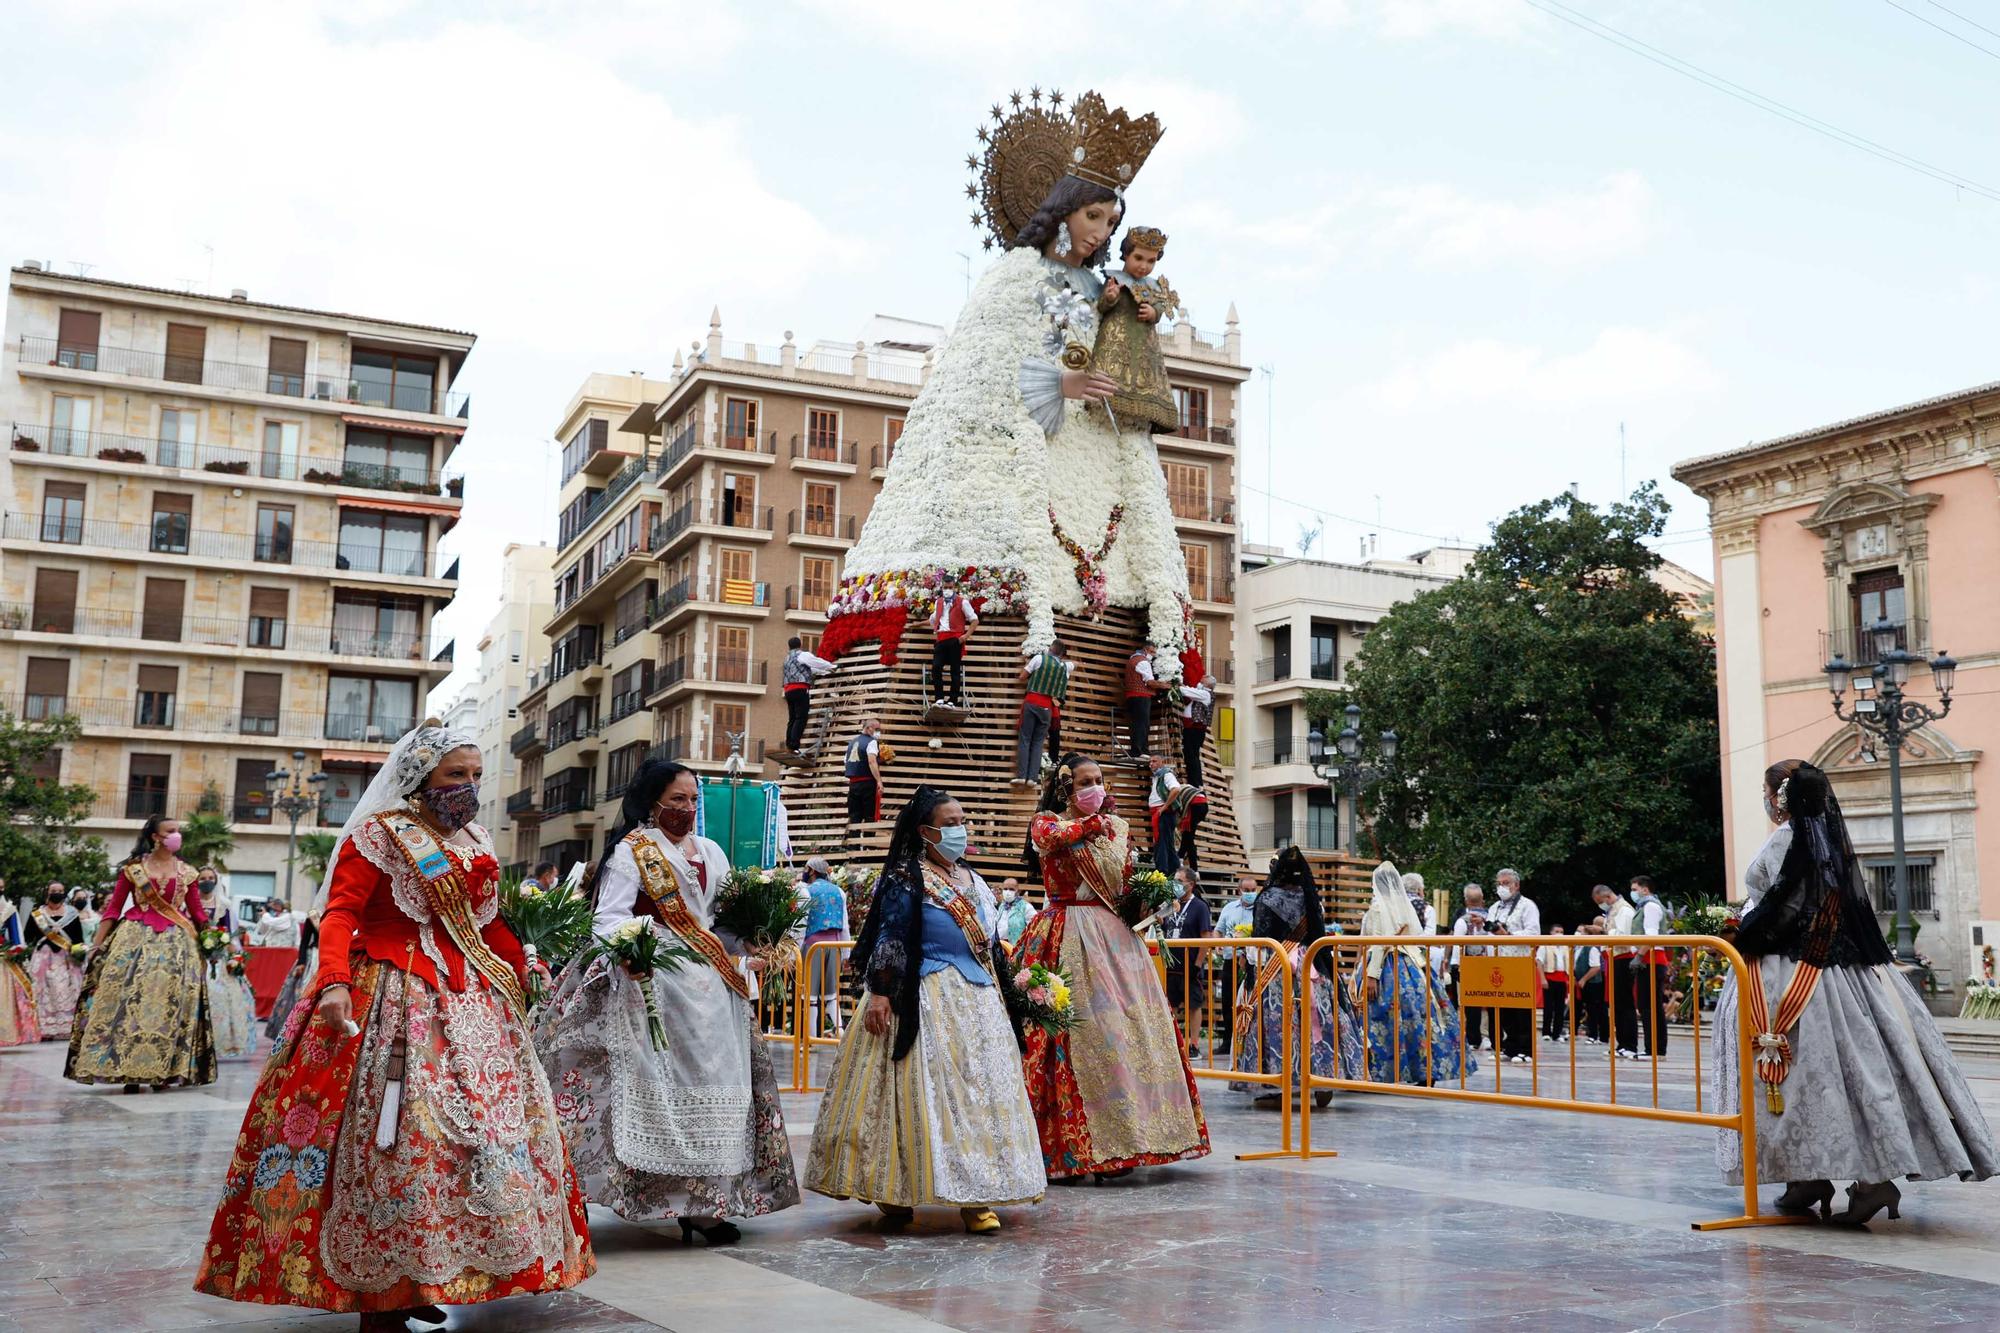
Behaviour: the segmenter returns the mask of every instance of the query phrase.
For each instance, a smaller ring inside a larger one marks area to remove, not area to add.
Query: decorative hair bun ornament
[[[1100,94],[1091,91],[1076,98],[1065,112],[1063,94],[1057,89],[1045,95],[1035,86],[1025,99],[1018,91],[1009,95],[1009,109],[996,102],[991,109],[992,123],[976,130],[982,151],[967,157],[966,166],[976,175],[966,188],[967,198],[978,201],[981,211],[972,214],[972,225],[986,229],[985,248],[1008,247],[1066,174],[1123,193],[1142,167],[1165,131],[1153,113],[1134,118],[1122,108],[1110,108]]]

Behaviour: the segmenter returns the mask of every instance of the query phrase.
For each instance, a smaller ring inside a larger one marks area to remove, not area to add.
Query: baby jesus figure
[[[1160,430],[1173,431],[1181,422],[1158,343],[1156,324],[1164,317],[1180,314],[1180,301],[1165,279],[1151,276],[1163,255],[1167,237],[1156,228],[1130,228],[1120,244],[1124,268],[1109,274],[1097,306],[1101,317],[1091,367],[1115,381],[1118,389],[1106,404],[1122,425],[1128,428],[1144,420]]]

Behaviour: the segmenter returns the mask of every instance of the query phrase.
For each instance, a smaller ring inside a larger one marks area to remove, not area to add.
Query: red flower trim
[[[820,643],[819,654],[830,661],[836,661],[850,648],[865,642],[880,641],[879,660],[883,665],[895,665],[902,635],[909,619],[908,609],[902,606],[887,606],[861,611],[851,611],[831,619]]]

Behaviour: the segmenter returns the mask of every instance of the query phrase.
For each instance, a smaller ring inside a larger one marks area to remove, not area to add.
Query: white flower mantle
[[[829,617],[901,607],[925,610],[940,572],[951,571],[970,594],[1028,617],[1027,645],[1041,647],[1053,637],[1055,614],[1086,615],[1086,596],[1049,523],[1050,513],[1086,549],[1100,544],[1114,505],[1125,506],[1119,534],[1102,567],[1109,604],[1147,610],[1151,635],[1171,663],[1186,641],[1187,587],[1184,562],[1156,450],[1146,429],[1115,431],[1104,410],[1068,402],[1063,426],[1050,438],[1028,414],[1018,384],[1022,361],[1045,355],[1047,270],[1036,252],[1016,249],[991,266],[979,281],[909,414],[887,478],[848,560],[844,579],[829,609]]]

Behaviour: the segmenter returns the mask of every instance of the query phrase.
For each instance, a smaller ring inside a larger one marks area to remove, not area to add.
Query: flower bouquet
[[[546,977],[566,964],[590,941],[593,919],[589,899],[562,887],[546,890],[533,880],[503,880],[499,890],[499,909],[502,920],[522,944],[530,965],[529,1000],[531,1007],[543,1001]]]
[[[746,867],[731,870],[723,882],[715,904],[714,928],[731,934],[755,951],[771,950],[783,941],[803,922],[806,911],[798,896],[795,874],[789,870]]]
[[[1158,869],[1148,866],[1129,873],[1126,882],[1126,890],[1118,904],[1119,913],[1128,925],[1136,926],[1143,921],[1155,916],[1175,898],[1172,881]]]
[[[1232,929],[1233,936],[1240,938],[1249,938],[1255,933],[1251,922],[1238,922]]]
[[[225,966],[227,974],[234,978],[244,978],[247,972],[245,956],[240,952],[232,951]]]
[[[639,981],[645,1004],[649,1034],[655,1051],[667,1051],[668,1043],[651,980],[655,972],[677,970],[684,963],[694,958],[692,952],[680,946],[666,943],[653,929],[650,918],[633,917],[620,924],[604,939],[594,943],[588,956],[600,956],[625,969]]]
[[[25,965],[29,958],[31,950],[29,946],[9,944],[4,949],[5,962],[21,965]]]
[[[231,951],[231,942],[227,932],[218,928],[206,927],[198,932],[198,946],[204,962],[213,962],[223,958]]]
[[[1020,1015],[1024,1022],[1032,1024],[1051,1036],[1073,1030],[1080,1020],[1075,1013],[1069,980],[1061,971],[1037,963],[1016,975],[1015,980],[1020,996]]]
[[[79,964],[84,962],[89,951],[89,945],[85,943],[74,943],[69,946],[68,952],[71,960]]]

